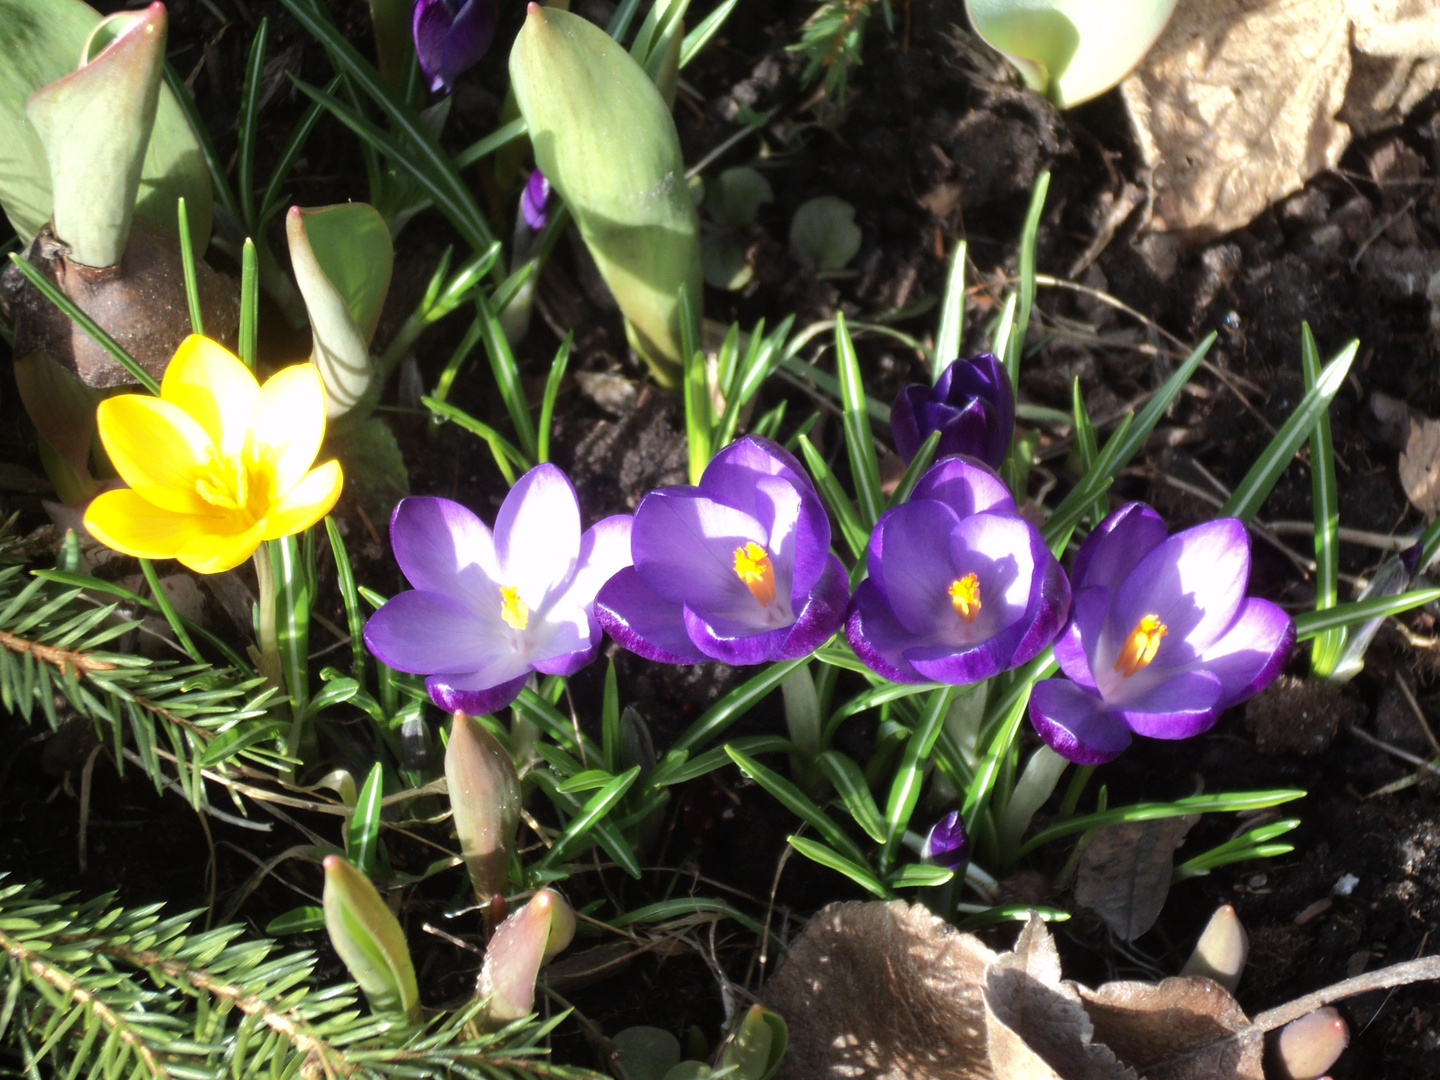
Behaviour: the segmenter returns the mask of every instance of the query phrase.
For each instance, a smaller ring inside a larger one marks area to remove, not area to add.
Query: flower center
[[[1151,663],[1157,653],[1161,639],[1167,635],[1168,629],[1155,614],[1146,614],[1138,622],[1127,638],[1114,664],[1114,670],[1127,678]]]
[[[239,511],[247,508],[249,497],[249,471],[242,456],[235,454],[222,456],[212,448],[209,458],[195,482],[196,491],[209,505],[228,510]]]
[[[523,630],[527,628],[529,611],[528,607],[518,594],[518,588],[503,585],[500,589],[502,598],[501,613],[502,619],[511,627],[518,630]]]
[[[973,623],[981,609],[980,586],[976,574],[971,573],[953,581],[949,587],[948,594],[955,612],[960,619],[967,624]]]
[[[733,554],[733,567],[736,574],[759,603],[767,606],[775,600],[776,591],[771,561],[765,550],[753,541],[736,548]]]

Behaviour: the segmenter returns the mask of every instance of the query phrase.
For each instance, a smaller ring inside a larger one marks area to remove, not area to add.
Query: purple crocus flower
[[[568,478],[554,465],[542,464],[528,471],[505,496],[492,533],[471,510],[445,498],[409,497],[397,504],[391,519],[391,542],[400,568],[414,589],[391,598],[371,617],[364,630],[365,644],[378,659],[401,671],[428,675],[427,688],[433,701],[446,712],[491,713],[513,702],[531,673],[572,674],[594,659],[602,635],[593,611],[595,593],[610,576],[630,563],[630,516],[607,517],[582,534],[578,501]]]
[[[536,168],[531,173],[522,191],[520,199],[520,211],[527,225],[532,231],[537,232],[543,229],[548,219],[548,204],[551,192],[551,186],[541,170]]]
[[[1243,522],[1233,518],[1217,519],[1169,536],[1160,515],[1142,503],[1130,503],[1108,516],[1079,548],[1072,577],[1075,594],[1070,620],[1053,648],[1066,679],[1046,679],[1035,686],[1028,706],[1031,719],[1042,739],[1061,756],[1084,765],[1113,760],[1130,742],[1133,734],[1166,739],[1188,738],[1210,728],[1223,710],[1254,695],[1276,678],[1296,638],[1292,619],[1272,602],[1245,596],[1250,566],[1250,541]]]
[[[450,90],[459,76],[481,59],[491,45],[497,26],[497,0],[415,0],[412,12],[412,33],[419,63],[431,91]]]
[[[970,359],[958,359],[948,366],[933,387],[920,384],[908,386],[897,396],[891,411],[891,430],[897,453],[908,463],[933,431],[943,432],[935,454],[937,458],[952,454],[965,454],[998,469],[1009,451],[1014,429],[1015,401],[1008,371],[992,354],[980,354]]]
[[[950,457],[929,469],[921,478],[907,502],[884,513],[871,535],[867,557],[869,576],[858,588],[848,610],[846,633],[854,652],[866,665],[892,681],[907,683],[933,681],[960,685],[974,683],[1030,660],[1052,641],[1064,621],[1070,600],[1069,583],[1036,527],[1020,516],[1005,484],[989,468],[963,457]]]
[[[965,862],[969,855],[970,841],[965,831],[960,813],[956,811],[949,811],[930,829],[921,851],[921,857],[926,861],[951,870],[958,870]]]
[[[645,494],[636,510],[631,538],[632,566],[620,571],[603,586],[595,604],[600,623],[625,649],[657,662],[684,664],[718,660],[737,666],[805,657],[840,628],[849,591],[843,566],[830,552],[830,526],[826,512],[800,463],[776,443],[749,435],[720,451],[709,463],[698,486],[665,487]]]

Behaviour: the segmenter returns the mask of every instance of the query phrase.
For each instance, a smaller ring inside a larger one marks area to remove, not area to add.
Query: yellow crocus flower
[[[160,397],[131,393],[102,400],[97,411],[98,432],[110,459],[129,488],[101,493],[89,506],[83,522],[94,538],[123,554],[152,559],[174,558],[199,573],[217,573],[233,568],[252,555],[261,542],[297,533],[321,519],[335,504],[343,484],[342,469],[334,459],[312,469],[325,431],[325,395],[319,374],[311,364],[297,364],[280,370],[262,385],[239,359],[213,340],[193,334],[180,344],[163,377]]]

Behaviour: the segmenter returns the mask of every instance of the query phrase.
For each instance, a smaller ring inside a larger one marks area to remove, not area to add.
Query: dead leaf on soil
[[[1432,520],[1440,511],[1440,421],[1428,418],[1411,421],[1405,447],[1399,458],[1398,471],[1403,488],[1413,505]]]
[[[1140,67],[1121,86],[1153,179],[1155,227],[1203,238],[1239,228],[1270,203],[1301,187],[1310,176],[1336,164],[1355,127],[1363,130],[1407,101],[1416,102],[1440,79],[1440,11],[1431,0],[1181,0],[1165,32]],[[1361,73],[1353,94],[1346,98],[1353,70]]]
[[[1085,849],[1077,871],[1075,897],[1077,904],[1097,913],[1117,936],[1130,943],[1154,926],[1167,898],[1173,872],[1173,854],[1198,819],[1196,815],[1147,821],[1123,822],[1096,829]]]
[[[1033,912],[1013,951],[997,958],[986,971],[985,997],[989,1058],[996,1080],[1136,1080],[1136,1073],[1122,1065],[1106,1047],[1092,1043],[1093,1028],[1074,986],[1062,982],[1058,952],[1042,920]]]
[[[815,916],[788,953],[783,967],[765,990],[763,1002],[789,1023],[789,1048],[775,1080],[1141,1080],[1263,1080],[1261,1061],[1265,1033],[1345,997],[1440,977],[1440,956],[1411,961],[1349,979],[1248,1019],[1234,998],[1219,984],[1203,976],[1171,978],[1160,983],[1110,982],[1095,990],[1062,979],[1058,952],[1045,925],[1033,912],[1013,951],[996,955],[971,934],[959,933],[921,907],[897,901],[833,904]]]
[[[789,1047],[776,1080],[989,1080],[993,1075],[987,1062],[985,1009],[982,999],[985,971],[996,955],[972,935],[961,933],[920,906],[898,902],[833,904],[818,913],[789,951],[783,967],[767,987],[762,1002],[782,1016],[789,1026]]]

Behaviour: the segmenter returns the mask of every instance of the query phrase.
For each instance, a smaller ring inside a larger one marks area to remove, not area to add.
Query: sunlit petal
[[[213,534],[220,524],[214,520],[191,514],[179,513],[159,507],[129,489],[120,489],[102,493],[91,502],[84,516],[85,527],[96,540],[123,554],[150,559],[172,559],[190,543]]]
[[[254,406],[250,441],[257,460],[263,460],[273,476],[272,490],[278,498],[283,496],[307,474],[314,462],[325,433],[324,388],[318,370],[311,364],[295,364],[280,370],[260,387]]]
[[[258,523],[248,529],[229,533],[218,531],[198,536],[178,552],[176,557],[182,564],[199,573],[214,574],[235,568],[253,555],[263,538],[263,525]]]
[[[203,336],[192,334],[181,343],[166,369],[161,386],[161,398],[177,406],[198,422],[222,453],[235,454],[243,448],[259,386],[253,373],[236,357],[218,343]]]
[[[331,460],[312,470],[297,484],[276,501],[264,521],[264,539],[273,539],[298,533],[319,521],[332,509],[343,488],[343,475],[339,461]]]
[[[146,501],[169,511],[212,514],[215,509],[200,496],[196,486],[201,470],[213,452],[213,442],[201,425],[174,403],[146,395],[126,394],[103,400],[97,408],[97,427],[106,451],[120,476]]]

